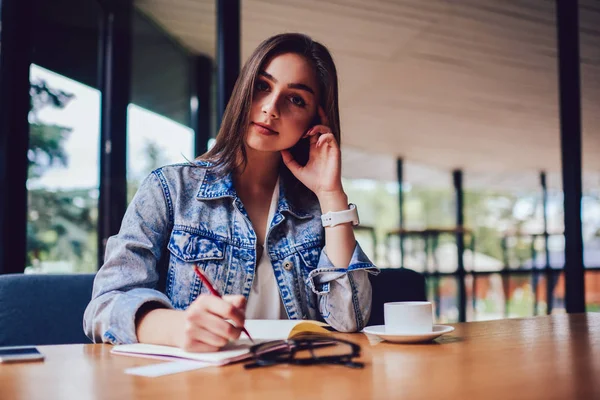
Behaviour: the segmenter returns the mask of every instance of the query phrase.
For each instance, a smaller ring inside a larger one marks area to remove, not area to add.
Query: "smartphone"
[[[313,126],[320,125],[322,122],[318,112],[317,113],[311,122],[309,129],[313,127]]]
[[[15,346],[13,347],[0,347],[0,363],[20,362],[27,361],[44,361],[44,355],[38,351],[36,347],[30,346]]]

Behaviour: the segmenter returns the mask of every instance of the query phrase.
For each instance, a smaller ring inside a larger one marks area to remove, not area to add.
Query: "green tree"
[[[142,153],[145,157],[143,165],[141,169],[131,168],[132,171],[137,169],[137,173],[132,173],[128,176],[127,187],[127,203],[131,202],[143,179],[152,171],[167,164],[168,163],[167,158],[158,143],[148,139],[146,139],[144,143]]]
[[[535,206],[528,214],[517,217],[514,211],[518,202],[524,199],[534,200],[531,196],[504,191],[496,191],[481,189],[466,190],[464,195],[465,217],[465,226],[473,230],[475,236],[476,252],[484,254],[503,262],[502,238],[508,232],[521,232],[525,224],[533,218],[539,205],[534,201]],[[344,186],[349,196],[360,208],[361,224],[375,227],[378,243],[384,243],[387,231],[398,227],[399,222],[397,185],[371,181],[355,180],[344,180]],[[404,193],[405,226],[409,229],[419,229],[437,227],[452,227],[455,223],[455,202],[453,190],[449,188],[442,188],[414,185]],[[518,237],[510,244],[509,255],[512,264],[521,264],[532,257],[529,238]],[[442,235],[439,239],[438,245],[455,242],[454,235]],[[365,234],[359,235],[361,244],[369,242],[370,238]],[[384,261],[387,250],[379,253],[380,261]],[[397,246],[397,237],[389,245]]]
[[[86,249],[90,247],[90,241],[94,240],[96,211],[95,196],[86,189],[78,190],[54,191],[43,188],[30,188],[28,193],[27,260],[30,266],[41,260],[93,262],[93,256]],[[29,165],[28,177],[32,182],[41,177],[49,168],[68,165],[68,156],[64,147],[72,128],[53,124],[44,123],[39,117],[40,111],[47,107],[64,109],[73,98],[73,94],[52,88],[42,79],[31,82],[30,92],[31,102],[29,118],[30,124],[30,148],[28,153]]]
[[[36,80],[31,83],[30,88],[30,98],[31,98],[29,115],[30,125],[30,143],[28,155],[29,163],[29,178],[40,178],[46,169],[55,165],[67,166],[68,158],[64,148],[64,144],[71,132],[71,128],[57,125],[51,125],[41,122],[39,116],[39,112],[46,107],[51,107],[63,109],[74,96],[63,91],[50,88],[44,80]]]

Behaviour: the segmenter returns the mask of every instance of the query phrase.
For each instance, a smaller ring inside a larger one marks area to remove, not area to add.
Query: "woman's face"
[[[317,114],[318,101],[317,82],[313,66],[303,57],[294,53],[286,53],[270,59],[256,78],[250,115],[250,123],[246,136],[246,145],[255,150],[273,152],[291,148],[299,141],[309,128],[314,125],[314,119]]]

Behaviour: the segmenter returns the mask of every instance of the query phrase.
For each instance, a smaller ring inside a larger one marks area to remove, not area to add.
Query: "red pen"
[[[211,282],[209,278],[202,272],[198,266],[194,264],[194,270],[196,274],[199,278],[209,290],[211,294],[216,296],[220,298],[222,298],[221,294],[216,290],[214,286]],[[241,327],[242,331],[246,334],[252,343],[256,343],[254,341],[248,332],[245,328],[246,327]]]

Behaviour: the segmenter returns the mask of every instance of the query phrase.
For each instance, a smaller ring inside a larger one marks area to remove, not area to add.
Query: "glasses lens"
[[[294,359],[322,359],[346,357],[352,355],[352,347],[348,344],[340,342],[323,340],[324,341],[315,341],[304,343],[300,343],[296,351]]]
[[[245,365],[246,368],[254,368],[265,366],[280,364],[313,365],[316,364],[337,364],[344,365],[355,368],[362,368],[363,364],[359,362],[353,362],[351,359],[359,355],[359,348],[355,349],[352,344],[330,338],[303,338],[303,339],[287,341],[283,340],[267,342],[256,345],[251,348],[253,356],[254,362]]]
[[[284,353],[289,353],[290,345],[287,341],[281,340],[271,341],[258,344],[252,347],[251,351],[256,359],[256,357],[263,358]]]

